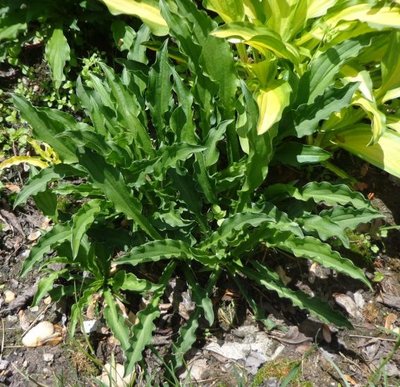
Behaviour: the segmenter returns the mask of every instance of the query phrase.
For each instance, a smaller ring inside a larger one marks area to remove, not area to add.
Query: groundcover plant
[[[31,196],[42,211],[54,221],[54,228],[42,236],[24,263],[22,275],[37,267],[48,274],[40,281],[34,304],[49,292],[53,300],[69,297],[74,300],[69,330],[71,336],[89,304],[97,303],[99,317],[103,316],[125,353],[127,373],[133,371],[145,347],[150,344],[163,297],[171,279],[177,276],[184,278],[197,306],[181,328],[167,359],[176,370],[183,364],[183,357],[196,340],[196,332],[202,319],[210,325],[214,324],[214,310],[211,297],[221,275],[227,275],[235,282],[256,318],[267,323],[262,308],[243,284],[247,279],[260,288],[275,292],[323,322],[350,328],[350,323],[324,301],[284,284],[265,258],[265,251],[318,263],[370,286],[361,268],[332,248],[330,240],[343,251],[350,246],[347,231],[381,216],[362,195],[345,185],[313,181],[306,184],[284,183],[271,184],[266,181],[270,164],[279,156],[280,163],[292,164],[294,159],[305,165],[320,160],[325,151],[288,140],[285,130],[304,128],[307,135],[312,134],[319,122],[349,106],[360,84],[355,81],[335,88],[334,80],[342,62],[340,58],[329,68],[332,75],[298,89],[306,96],[290,92],[302,67],[304,74],[318,72],[320,66],[294,61],[299,54],[286,43],[279,46],[285,56],[260,51],[260,55],[270,59],[251,63],[257,56],[238,67],[236,52],[221,35],[228,36],[230,26],[218,28],[217,22],[193,1],[160,2],[161,28],[143,25],[136,31],[126,25],[120,29],[130,36],[127,59],[118,60],[118,71],[102,63],[100,72],[85,71],[77,81],[76,94],[86,114],[78,117],[52,109],[35,107],[21,96],[14,95],[13,100],[23,118],[32,126],[34,138],[49,145],[58,156],[47,167],[39,170],[32,168],[30,179],[16,198],[15,206],[23,205]],[[256,77],[243,76],[244,66],[265,75],[273,73],[274,92],[252,83]],[[132,293],[137,293],[146,301],[144,308],[135,311],[137,319],[132,323],[125,314]],[[364,39],[351,37],[349,41],[362,48]],[[272,122],[270,109],[275,100],[279,105]],[[285,91],[289,93],[284,104],[276,95]],[[249,56],[246,46],[239,46],[237,52]],[[320,60],[331,57],[321,53]]]

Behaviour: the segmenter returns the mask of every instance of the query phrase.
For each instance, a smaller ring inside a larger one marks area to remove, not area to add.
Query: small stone
[[[7,369],[9,365],[9,361],[5,360],[0,360],[0,371],[3,371]]]
[[[39,231],[35,231],[31,233],[30,233],[27,238],[30,241],[34,241],[38,239],[41,235],[41,232]]]
[[[52,301],[51,296],[49,296],[43,299],[43,303],[46,305],[49,305]]]
[[[98,326],[98,321],[96,320],[86,320],[84,321],[83,322],[83,333],[89,334],[96,331],[96,330]]]
[[[43,360],[46,362],[52,363],[54,360],[54,354],[50,353],[44,353],[43,356]]]
[[[4,302],[7,304],[11,303],[16,298],[15,293],[9,290],[5,290],[4,293]]]
[[[54,327],[52,323],[47,321],[43,321],[35,326],[29,331],[25,335],[22,340],[22,344],[27,347],[36,347],[42,345],[42,342],[50,337],[54,334]]]
[[[39,311],[39,307],[37,306],[32,306],[34,307],[30,307],[30,311],[34,313],[38,312]]]

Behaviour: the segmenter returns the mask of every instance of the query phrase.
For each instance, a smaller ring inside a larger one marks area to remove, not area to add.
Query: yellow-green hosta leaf
[[[297,49],[292,45],[283,41],[279,36],[277,39],[273,39],[268,35],[261,35],[253,37],[249,40],[245,41],[245,43],[258,50],[263,53],[271,51],[278,57],[289,59],[296,66],[300,64],[300,55]]]
[[[8,159],[7,159],[0,163],[0,170],[24,163],[26,163],[43,169],[48,167],[48,163],[42,160],[41,158],[32,156],[15,156]]]
[[[307,19],[316,18],[323,16],[328,12],[329,8],[330,8],[336,4],[337,0],[309,0],[309,3],[307,11]]]
[[[206,0],[205,3],[206,8],[215,12],[220,16],[225,23],[229,23],[233,22],[244,21],[244,9],[243,0],[223,0],[225,1],[217,0]]]
[[[400,87],[393,89],[386,92],[382,99],[382,103],[384,103],[390,100],[391,100],[395,99],[400,98]],[[399,62],[400,64],[400,61]]]
[[[390,116],[387,116],[387,127],[391,129],[392,129],[400,134],[400,117],[392,116],[388,115]]]
[[[394,30],[389,36],[389,43],[387,46],[386,52],[381,62],[382,82],[381,87],[376,91],[377,99],[384,96],[387,98],[389,97],[385,94],[389,91],[400,87],[400,62],[399,58],[400,46],[400,32]]]
[[[227,38],[232,43],[244,43],[251,46],[264,53],[273,52],[278,57],[288,59],[296,64],[299,60],[299,53],[295,47],[283,41],[279,34],[265,27],[255,26],[249,23],[241,22],[228,24],[218,29],[211,34],[220,38]]]
[[[161,15],[157,0],[102,0],[106,5],[111,13],[114,15],[121,14],[125,14],[139,17],[144,23],[148,25],[151,30],[155,35],[162,36],[167,35],[168,31],[167,23]]]
[[[267,89],[260,89],[257,96],[257,103],[259,110],[259,118],[257,126],[257,133],[261,135],[268,131],[273,125],[281,119],[283,110],[290,104],[290,95],[292,90],[288,82],[284,81],[276,81]]]
[[[300,31],[303,29],[307,19],[308,0],[268,0],[265,4],[268,17],[267,26],[272,30],[278,33],[284,41],[288,41]]]
[[[370,129],[369,125],[364,124],[360,124],[356,126],[341,132],[336,135],[334,141],[336,145],[356,155],[366,161],[374,165],[399,178],[400,178],[400,133],[394,131],[390,129],[386,130],[379,139],[377,143],[372,145],[368,145],[370,141]]]
[[[367,23],[373,27],[380,28],[390,27],[395,28],[400,28],[400,7],[394,6],[378,5],[374,7],[368,4],[358,4],[344,9],[332,16],[327,18],[326,22],[329,26],[334,27],[341,21],[358,21]]]
[[[377,142],[384,132],[386,127],[386,118],[385,114],[380,111],[374,101],[367,100],[366,98],[360,96],[356,96],[353,100],[352,104],[359,106],[366,112],[368,116],[371,120],[372,128],[372,137],[370,141],[371,145],[377,143]]]
[[[341,70],[341,74],[343,75],[345,80],[349,82],[358,82],[359,86],[358,89],[365,98],[373,102],[374,98],[372,89],[373,85],[369,72],[367,70],[363,70],[359,71],[359,70],[349,65],[344,65]]]

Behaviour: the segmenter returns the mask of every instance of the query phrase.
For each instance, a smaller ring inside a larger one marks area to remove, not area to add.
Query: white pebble
[[[25,334],[22,340],[22,344],[27,347],[36,347],[42,345],[42,342],[52,336],[54,332],[54,327],[52,323],[47,321],[42,321]]]

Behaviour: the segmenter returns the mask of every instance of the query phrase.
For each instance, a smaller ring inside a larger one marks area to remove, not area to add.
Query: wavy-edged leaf
[[[296,199],[306,201],[311,199],[317,203],[324,203],[331,206],[338,205],[343,205],[350,204],[356,208],[362,208],[371,207],[370,203],[361,193],[351,190],[347,185],[341,184],[332,184],[328,182],[312,182],[307,184],[297,192],[293,193]]]
[[[379,139],[377,143],[372,145],[368,145],[371,139],[371,130],[369,125],[359,124],[348,129],[339,132],[331,139],[336,145],[354,154],[364,160],[374,165],[399,178],[400,178],[400,133],[388,128],[386,130]]]
[[[332,323],[338,326],[350,328],[352,327],[351,323],[341,314],[332,310],[326,302],[314,297],[313,298],[300,291],[294,291],[285,286],[280,280],[278,275],[268,269],[257,261],[251,263],[255,269],[255,271],[247,267],[236,267],[236,271],[240,271],[247,277],[256,283],[268,289],[276,292],[279,297],[288,299],[296,306],[302,309],[304,309],[323,322],[328,324]]]
[[[49,252],[55,247],[59,245],[70,238],[71,234],[71,229],[66,225],[61,224],[57,224],[52,229],[39,239],[39,241],[32,249],[28,257],[24,262],[21,272],[21,276],[25,276],[32,268],[35,264],[42,260],[45,254]]]
[[[87,150],[79,154],[79,162],[88,172],[93,182],[94,186],[101,189],[104,194],[113,204],[117,211],[121,212],[130,219],[134,220],[142,230],[146,232],[151,237],[155,239],[160,239],[160,235],[145,216],[141,212],[141,202],[131,194],[128,189],[123,177],[118,170],[107,163],[103,157],[91,151]]]
[[[203,242],[200,245],[202,249],[209,248],[220,244],[225,245],[229,244],[230,239],[234,236],[236,231],[240,231],[247,227],[256,227],[264,223],[269,222],[275,222],[275,218],[269,214],[265,213],[246,212],[242,213],[235,214],[228,218],[224,220],[218,229],[209,237]]]
[[[97,198],[86,203],[74,214],[72,218],[71,241],[71,246],[72,250],[73,258],[76,258],[78,254],[81,242],[82,237],[90,227],[96,218],[96,217],[102,210],[101,203],[103,202]]]
[[[107,6],[111,13],[115,15],[120,14],[124,14],[136,16],[142,19],[145,22],[155,35],[162,36],[166,35],[168,32],[168,27],[160,12],[159,7],[157,2],[153,0],[102,0]]]
[[[45,54],[51,70],[51,74],[54,85],[57,90],[60,87],[63,80],[65,80],[64,69],[66,63],[70,58],[70,48],[67,40],[61,28],[55,28],[51,36],[46,45]]]
[[[203,242],[199,245],[202,249],[207,248],[214,248],[221,245],[226,246],[232,244],[232,238],[236,237],[238,232],[242,232],[250,227],[256,228],[261,226],[264,224],[272,224],[272,227],[276,227],[283,231],[289,231],[296,235],[302,236],[302,233],[297,224],[291,221],[285,213],[278,210],[275,206],[270,205],[261,212],[252,211],[235,214],[225,219],[217,230],[213,233]]]
[[[349,240],[343,228],[327,216],[313,215],[304,215],[300,218],[296,219],[305,231],[310,232],[317,233],[319,237],[322,241],[326,241],[330,238],[338,238],[342,243],[344,247],[349,248]]]
[[[312,134],[316,131],[319,124],[322,120],[326,120],[330,117],[332,113],[340,112],[341,110],[349,105],[354,93],[358,87],[358,83],[350,83],[341,88],[328,87],[323,93],[322,95],[316,96],[313,103],[300,105],[295,112],[295,129],[297,137],[301,137]]]
[[[148,262],[155,262],[161,260],[173,258],[186,260],[191,259],[196,260],[208,266],[213,266],[217,263],[216,259],[211,257],[204,252],[198,249],[190,247],[187,243],[179,240],[163,239],[165,240],[160,240],[152,241],[132,249],[128,253],[114,261],[115,265],[127,264],[136,265]]]
[[[164,180],[166,172],[171,168],[176,168],[179,161],[184,161],[188,159],[193,155],[207,150],[206,146],[199,146],[179,143],[168,146],[163,146],[156,152],[156,156],[154,159],[134,161],[128,169],[133,173],[133,181],[132,185],[137,188],[146,183],[149,177],[158,181]]]
[[[320,241],[319,239],[309,236],[302,238],[295,236],[290,236],[288,239],[286,234],[282,237],[278,231],[274,237],[268,239],[268,243],[278,248],[291,253],[300,258],[306,258],[316,262],[325,267],[338,271],[362,282],[370,288],[372,287],[361,269],[356,266],[348,258],[344,258],[337,252],[332,250],[329,245]]]
[[[78,195],[82,197],[94,196],[95,197],[102,197],[103,193],[99,189],[95,189],[92,185],[87,183],[73,184],[66,184],[61,183],[56,187],[52,188],[52,190],[55,194],[62,195]]]
[[[47,184],[52,181],[57,179],[61,179],[67,176],[82,176],[82,172],[76,169],[69,165],[63,164],[60,164],[44,169],[30,179],[29,181],[18,194],[15,200],[14,204],[14,208],[19,205],[26,203],[27,199],[32,196],[34,196],[41,192],[44,192],[47,188]]]
[[[154,284],[144,279],[139,278],[135,275],[132,273],[127,273],[123,271],[124,272],[122,285],[121,283],[120,288],[120,289],[124,290],[133,291],[131,292],[141,293],[149,291],[153,291],[157,289],[159,285]]]
[[[362,208],[358,209],[350,207],[334,207],[334,208],[321,211],[320,216],[325,217],[329,219],[339,225],[343,230],[348,229],[354,229],[360,224],[364,223],[368,223],[375,219],[384,218],[384,216],[376,210],[369,208]]]

